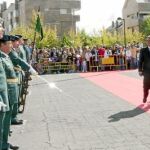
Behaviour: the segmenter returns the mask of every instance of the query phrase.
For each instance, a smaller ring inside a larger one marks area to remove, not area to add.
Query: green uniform
[[[20,57],[19,56],[17,52],[13,49],[12,50],[9,54],[10,59],[11,59],[14,66],[20,66],[23,71],[28,71],[30,69],[30,65],[23,59]]]
[[[10,59],[11,59],[14,66],[15,67],[17,68],[19,65],[23,71],[28,71],[30,69],[30,65],[24,61],[24,60],[19,57],[17,52],[13,49],[12,50],[9,54]],[[18,85],[19,96],[18,97],[18,103],[14,105],[13,111],[12,114],[12,122],[15,122],[16,118],[17,120],[18,109],[18,105],[21,92],[21,87],[22,87],[21,85],[22,75],[20,71],[16,69],[16,74],[19,80]]]
[[[0,150],[2,149],[3,133],[5,127],[4,125],[4,121],[5,113],[9,111],[9,104],[7,90],[6,76],[5,71],[3,65],[2,59],[1,56],[1,52],[0,55],[0,102],[3,102],[7,107],[1,109],[3,110],[0,110]]]
[[[27,57],[26,52],[23,46],[24,45],[20,45],[18,49],[19,49],[19,52],[18,53],[20,58],[22,58],[26,63],[27,61]]]
[[[30,63],[31,53],[29,48],[28,45],[23,45],[24,50],[25,50],[27,62]]]
[[[0,150],[2,150],[2,146],[3,136],[3,131],[4,123],[3,125],[5,113],[0,111]],[[0,93],[0,101],[3,102],[3,99]]]
[[[10,128],[12,113],[12,109],[13,111],[14,104],[18,103],[18,95],[17,86],[18,82],[15,71],[14,72],[14,67],[11,60],[8,55],[2,52],[1,51],[1,56],[3,57],[2,59],[5,70],[7,80],[8,96],[9,103],[10,109],[11,110],[7,111],[4,119],[4,125],[5,129],[4,127],[3,138],[3,142],[2,147],[3,149],[7,149],[9,148],[8,139]]]

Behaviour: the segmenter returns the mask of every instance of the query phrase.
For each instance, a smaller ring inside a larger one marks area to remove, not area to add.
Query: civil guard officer
[[[0,56],[0,150],[2,150],[3,135],[4,127],[5,129],[4,122],[5,115],[9,110],[9,103],[8,98],[7,87],[6,76],[2,60],[1,55]],[[0,26],[0,40],[3,36],[3,34],[4,28],[3,30],[2,26]]]
[[[30,63],[32,53],[31,50],[28,45],[28,40],[29,39],[25,38],[23,40],[23,47],[25,51],[26,55],[27,63],[31,64]]]
[[[37,75],[37,72],[26,62],[21,58],[19,56],[17,52],[17,48],[19,47],[19,37],[17,36],[11,36],[11,39],[13,47],[9,54],[8,54],[10,58],[11,59],[14,66],[14,68],[16,72],[16,74],[19,80],[18,84],[18,88],[19,90],[17,91],[20,91],[18,98],[18,103],[16,104],[15,105],[13,109],[12,116],[12,124],[14,125],[18,125],[23,124],[23,120],[19,120],[17,119],[18,109],[18,105],[21,92],[21,80],[22,76],[21,78],[22,71],[27,71],[31,73],[31,75]]]
[[[19,38],[19,46],[17,50],[18,50],[18,53],[21,59],[22,58],[26,63],[27,61],[27,54],[25,50],[23,44],[24,46],[24,42],[22,36],[22,35],[14,35]]]
[[[6,76],[2,61],[1,56],[0,57],[0,150],[2,150],[3,135],[4,127],[5,129],[4,122],[5,115],[9,110],[9,104],[8,100],[7,87],[6,80]]]
[[[4,118],[4,126],[3,135],[2,150],[8,150],[9,148],[15,150],[19,149],[19,147],[18,146],[14,146],[8,143],[8,136],[9,136],[11,120],[13,107],[16,102],[17,104],[18,95],[17,90],[17,82],[18,82],[15,71],[14,72],[14,67],[11,60],[8,55],[12,48],[12,45],[10,40],[10,36],[8,35],[4,35],[2,39],[0,39],[0,53],[1,57],[5,70],[7,80],[8,96],[10,110],[6,112],[6,114]]]
[[[0,58],[0,150],[2,149],[2,143],[3,131],[4,127],[3,124],[5,113],[9,110],[8,105],[9,107],[7,90],[6,77],[5,72],[2,61],[1,56]],[[0,24],[0,39],[3,38],[4,28],[3,29],[2,24]]]
[[[7,91],[6,76],[3,64],[1,57],[1,54],[0,56],[0,150],[2,150],[3,133],[4,129],[4,123],[5,115],[9,110],[8,94]]]

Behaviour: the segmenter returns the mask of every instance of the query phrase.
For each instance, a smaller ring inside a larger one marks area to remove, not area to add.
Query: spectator
[[[82,63],[82,72],[87,72],[87,62],[85,58],[83,58]]]
[[[129,47],[127,47],[126,50],[125,54],[126,56],[127,65],[127,69],[131,69],[131,51]]]
[[[137,51],[137,47],[136,49],[135,45],[131,45],[131,49],[130,47],[131,53],[131,63],[132,69],[136,69],[137,67],[137,57],[136,59]]]
[[[85,58],[87,67],[87,71],[90,71],[90,60],[92,56],[92,55],[88,46],[86,46],[85,49],[86,53],[85,51]]]

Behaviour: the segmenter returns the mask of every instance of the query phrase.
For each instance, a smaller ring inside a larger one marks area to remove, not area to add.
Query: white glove
[[[31,75],[35,76],[39,74],[31,67],[30,66],[29,73],[30,71]]]
[[[4,108],[8,106],[6,105],[2,102],[0,102],[0,111]]]

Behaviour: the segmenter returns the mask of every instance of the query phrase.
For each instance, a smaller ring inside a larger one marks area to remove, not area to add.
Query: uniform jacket
[[[143,74],[150,74],[150,49],[149,51],[148,47],[141,49],[139,59],[139,65],[138,70],[143,72]]]
[[[1,51],[2,55],[1,53],[3,63],[4,65],[5,72],[6,74],[6,78],[9,79],[17,79],[16,73],[15,72],[14,67],[11,60],[8,55],[2,52]],[[18,95],[19,97],[18,92],[18,88],[17,83],[18,85],[17,81],[16,83],[7,82],[8,94],[9,104],[12,105],[18,102]]]
[[[20,58],[22,58],[26,63],[27,61],[26,50],[25,52],[23,45],[20,45],[19,48],[19,52],[18,53]]]
[[[30,63],[31,53],[29,48],[28,45],[23,45],[24,50],[25,50],[27,62]]]
[[[17,52],[16,52],[13,48],[9,54],[10,59],[11,59],[14,66],[20,66],[21,67],[23,71],[28,71],[30,69],[30,65],[18,56]]]
[[[7,89],[6,74],[5,73],[4,66],[2,58],[2,54],[0,50],[0,101],[4,103],[7,107],[6,108],[2,108],[2,112],[9,111],[9,106],[8,95],[7,91],[8,93]]]

